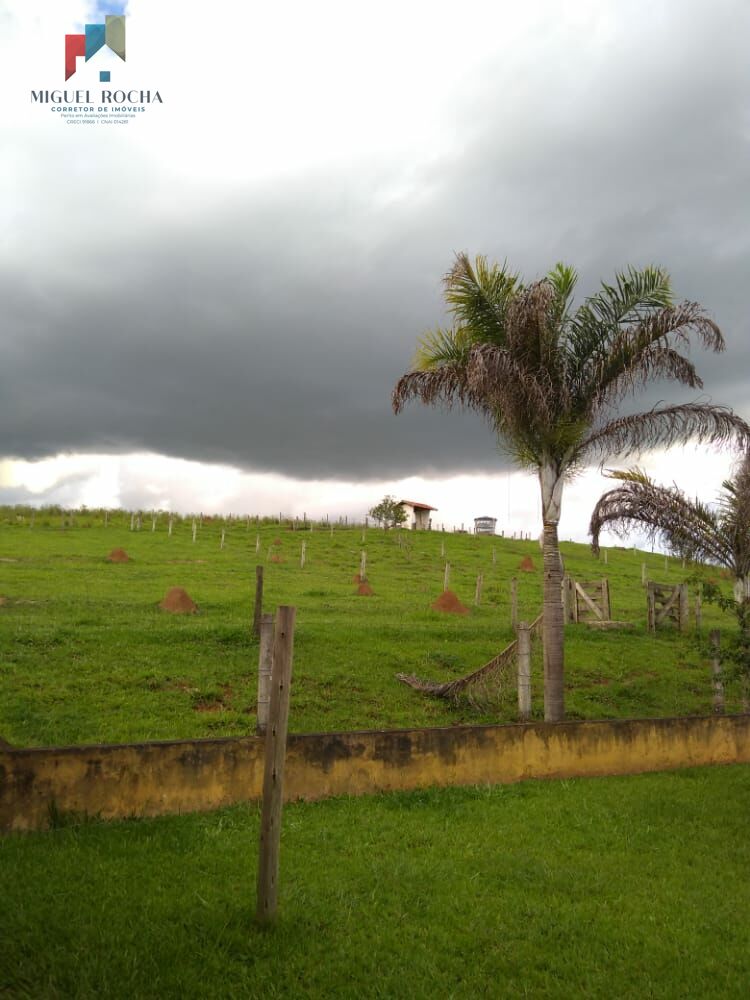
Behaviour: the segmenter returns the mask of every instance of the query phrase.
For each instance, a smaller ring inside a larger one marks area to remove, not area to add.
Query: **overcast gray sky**
[[[124,128],[75,129],[29,101],[29,88],[61,86],[62,37],[94,14],[95,3],[0,0],[4,103],[0,166],[0,299],[0,458],[39,459],[64,453],[153,453],[297,479],[388,482],[416,473],[437,477],[498,472],[504,461],[479,419],[413,407],[395,418],[389,394],[423,331],[444,321],[440,280],[458,250],[506,259],[531,280],[562,259],[579,268],[583,293],[625,265],[661,264],[671,271],[677,296],[700,301],[719,322],[728,344],[726,355],[695,357],[709,396],[750,418],[748,276],[750,272],[750,6],[743,0],[680,0],[561,3],[410,3],[224,4],[220,13],[184,0],[130,0],[127,63],[112,62],[115,85],[159,89],[164,101]],[[92,63],[81,69],[78,86],[100,87]],[[673,387],[659,387],[658,398],[676,398]]]

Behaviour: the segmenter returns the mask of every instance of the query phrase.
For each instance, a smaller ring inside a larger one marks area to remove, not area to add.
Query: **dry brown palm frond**
[[[410,400],[418,399],[426,405],[438,404],[450,409],[455,403],[477,409],[484,409],[483,403],[475,398],[468,385],[465,366],[442,365],[430,370],[414,370],[406,373],[398,380],[392,394],[392,404],[394,412],[398,414]]]
[[[605,527],[624,537],[636,525],[643,529],[651,541],[661,539],[673,553],[693,560],[708,561],[732,568],[731,547],[720,528],[720,522],[715,512],[699,502],[690,500],[676,487],[660,487],[637,469],[627,473],[616,473],[611,476],[622,481],[622,485],[604,494],[594,508],[589,527],[594,552],[598,554],[600,533]]]
[[[507,349],[485,344],[472,349],[467,372],[467,381],[472,392],[479,397],[494,399],[496,405],[506,412],[522,412],[539,421],[549,423],[554,417],[552,407],[554,403],[553,388],[546,370],[532,372],[515,358]]]
[[[669,378],[696,388],[702,385],[693,365],[673,347],[673,341],[688,347],[691,334],[695,334],[704,346],[717,352],[723,351],[725,347],[724,339],[717,325],[697,303],[685,302],[643,317],[637,324],[617,331],[601,343],[600,350],[592,355],[582,372],[583,391],[593,399],[596,405],[612,405],[655,378]]]
[[[603,361],[599,372],[596,377],[599,387],[592,399],[592,409],[612,407],[627,396],[643,388],[651,381],[666,379],[676,381],[691,388],[703,388],[703,383],[691,361],[672,348],[653,344],[647,346],[629,364],[620,364],[618,359]]]
[[[694,440],[701,443],[724,445],[735,442],[745,450],[750,449],[750,426],[729,408],[706,403],[690,403],[671,406],[658,406],[647,412],[618,418],[583,438],[573,456],[579,461],[595,459],[598,455],[613,454],[627,456],[651,447],[665,447]]]
[[[445,682],[438,682],[419,678],[414,674],[397,673],[396,678],[403,683],[423,693],[455,701],[464,693],[477,684],[485,684],[492,678],[496,678],[501,674],[507,672],[517,658],[517,640],[513,639],[502,651],[481,667],[464,676]],[[543,621],[543,613],[540,613],[532,622],[529,627],[532,639],[540,635]]]
[[[732,478],[722,484],[724,492],[719,501],[719,516],[727,543],[732,549],[735,572],[738,579],[748,579],[750,575],[750,453],[743,457]]]
[[[554,323],[557,314],[555,289],[550,281],[542,280],[532,284],[518,293],[508,305],[506,320],[506,339],[508,348],[512,355],[526,364],[531,370],[545,368],[552,379],[560,365],[558,337],[560,328]]]

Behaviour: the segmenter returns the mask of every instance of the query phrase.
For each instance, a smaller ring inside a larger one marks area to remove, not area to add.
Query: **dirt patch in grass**
[[[280,556],[281,555],[276,554],[275,554],[270,557],[270,561],[274,563],[282,563],[286,561]]]
[[[445,613],[465,615],[469,614],[469,609],[461,603],[456,594],[450,590],[446,590],[440,596],[431,606],[433,610],[439,611]]]
[[[193,710],[197,712],[217,712],[225,710],[231,707],[233,696],[233,691],[230,684],[222,684],[220,692],[211,691],[207,692],[193,691]]]
[[[280,538],[277,537],[273,539],[272,545],[278,547],[282,545],[282,542]]]
[[[529,556],[525,556],[518,565],[518,569],[522,572],[535,572],[535,567],[532,558]]]
[[[217,712],[222,711],[225,707],[221,700],[216,700],[212,701],[198,701],[193,706],[194,711],[203,713],[206,712]]]
[[[169,613],[176,614],[193,614],[198,613],[198,608],[184,589],[179,587],[174,587],[169,589],[163,600],[159,605],[160,609]]]
[[[126,551],[121,548],[116,548],[111,551],[107,557],[107,561],[111,563],[125,563],[131,561],[131,560]]]
[[[356,593],[360,596],[373,596],[373,591],[368,582],[364,579],[359,585]]]

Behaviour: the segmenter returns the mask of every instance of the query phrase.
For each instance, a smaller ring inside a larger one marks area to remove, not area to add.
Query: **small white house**
[[[407,516],[405,526],[413,530],[430,530],[432,526],[430,512],[438,509],[429,505],[409,500],[402,500],[397,503],[405,512]]]
[[[488,534],[493,535],[495,534],[497,519],[490,516],[482,516],[474,518],[474,528],[475,534]]]

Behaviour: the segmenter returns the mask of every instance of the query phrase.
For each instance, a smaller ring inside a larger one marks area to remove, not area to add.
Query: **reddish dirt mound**
[[[270,557],[270,561],[274,563],[281,563],[285,561],[280,555],[275,554]]]
[[[363,580],[359,585],[356,593],[361,596],[373,596],[373,591],[368,582]]]
[[[431,606],[433,610],[449,613],[465,615],[469,613],[469,609],[462,604],[453,591],[445,590],[440,596]]]
[[[533,572],[535,568],[532,558],[529,556],[525,556],[518,565],[518,569],[523,572]]]
[[[0,595],[0,606],[5,604],[7,600],[8,599],[4,596]]]
[[[359,573],[357,573],[353,576],[352,581],[353,583],[358,584],[364,582]]]
[[[168,591],[163,600],[159,605],[159,609],[175,614],[193,614],[198,612],[198,608],[184,589],[179,587],[173,587]]]
[[[281,546],[282,542],[280,538],[277,537],[273,540],[272,545],[275,546]]]
[[[124,563],[130,561],[130,558],[124,549],[120,548],[116,548],[111,551],[107,558],[107,562],[118,563]]]

